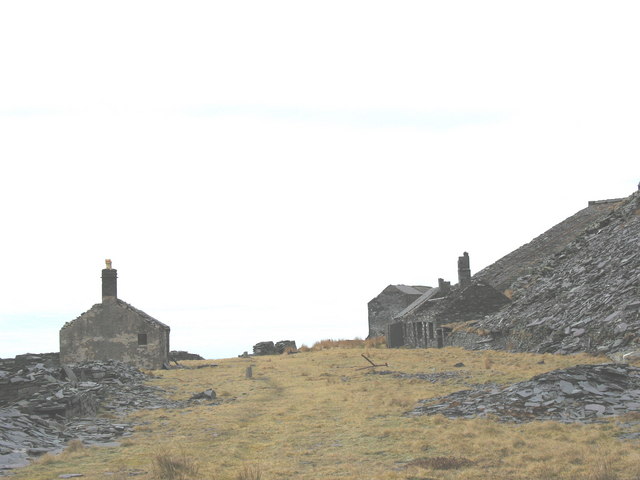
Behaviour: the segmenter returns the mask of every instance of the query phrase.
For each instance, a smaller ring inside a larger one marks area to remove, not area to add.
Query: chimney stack
[[[471,273],[470,269],[469,256],[467,252],[464,252],[463,256],[458,257],[458,281],[461,288],[465,288],[471,284]]]
[[[438,278],[438,287],[440,291],[439,293],[444,296],[449,294],[451,289],[451,283],[441,278]]]
[[[110,259],[105,260],[106,264],[106,268],[102,270],[102,303],[110,301],[115,301],[117,298],[117,270],[112,268],[112,263]]]

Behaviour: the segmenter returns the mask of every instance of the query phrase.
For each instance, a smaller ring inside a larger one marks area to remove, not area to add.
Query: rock
[[[197,400],[201,399],[210,400],[214,400],[216,397],[216,392],[212,389],[208,389],[204,391],[197,394],[195,394],[188,400]]]
[[[266,341],[264,342],[259,342],[253,346],[253,355],[272,355],[277,353],[274,342],[270,341]]]
[[[139,409],[170,408],[181,407],[187,403],[170,401],[162,395],[162,389],[144,384],[148,376],[131,365],[116,361],[90,362],[62,367],[57,362],[58,354],[28,354],[9,359],[0,359],[0,371],[7,372],[0,377],[0,473],[5,470],[27,465],[30,458],[50,452],[57,453],[63,450],[68,439],[76,438],[88,445],[116,445],[120,437],[130,435],[135,425],[119,420],[129,413]],[[110,413],[110,418],[96,417],[98,408]],[[209,396],[216,396],[212,390]]]
[[[461,362],[454,364],[453,366],[457,368],[460,368],[465,366],[465,364]]]
[[[169,358],[174,361],[191,360],[204,360],[204,358],[197,354],[190,353],[185,351],[170,351]]]
[[[297,352],[296,342],[292,340],[282,340],[275,343],[275,348],[277,353],[281,354],[286,353],[292,353]]]
[[[470,336],[461,329],[448,337],[447,344],[475,349],[493,348],[535,352],[569,354],[579,352],[606,353],[613,359],[629,350],[630,343],[640,338],[640,324],[638,290],[640,283],[640,251],[637,246],[640,232],[640,191],[617,202],[601,202],[603,210],[597,205],[593,205],[550,230],[476,275],[474,279],[481,279],[488,275],[496,275],[501,278],[501,272],[518,269],[527,264],[526,274],[501,287],[513,291],[512,302],[497,312],[477,321],[473,328],[493,332],[489,343],[477,344],[478,338]],[[593,212],[598,223],[585,227],[581,219],[591,218]],[[556,241],[565,248],[555,251],[552,243]],[[570,243],[562,243],[566,234],[573,239]],[[595,214],[606,210],[606,215]],[[616,206],[607,210],[607,204]],[[569,232],[573,227],[580,230]]]
[[[500,421],[519,422],[526,422],[534,420],[554,420],[564,422],[592,422],[604,417],[617,416],[640,409],[640,368],[634,367],[624,364],[604,364],[600,365],[582,365],[546,373],[534,377],[530,380],[499,389],[493,386],[482,386],[454,393],[448,396],[422,400],[419,405],[407,415],[442,414],[451,418],[459,417],[470,418],[477,416],[495,415]]]
[[[291,340],[283,340],[275,343],[271,341],[260,342],[253,346],[253,355],[270,355],[288,353],[292,353],[297,352],[296,342]]]

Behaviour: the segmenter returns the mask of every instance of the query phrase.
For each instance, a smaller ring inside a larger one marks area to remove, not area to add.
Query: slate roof
[[[424,293],[418,298],[395,316],[394,315],[394,319],[398,319],[412,312],[422,305],[427,301],[435,297],[435,295],[441,290],[437,287],[432,288]]]
[[[161,322],[144,312],[138,309],[118,298],[117,297],[116,302],[119,306],[136,313],[139,316],[145,321],[150,324],[158,326],[166,330],[170,330],[169,326]],[[73,320],[65,323],[65,324],[62,328],[66,328],[70,326],[77,320],[82,317],[90,311],[96,309],[101,308],[103,304],[99,303],[93,306],[90,310],[81,314],[80,316]]]
[[[430,287],[420,286],[395,285],[394,286],[395,288],[404,293],[408,294],[417,295],[421,295],[427,291]]]

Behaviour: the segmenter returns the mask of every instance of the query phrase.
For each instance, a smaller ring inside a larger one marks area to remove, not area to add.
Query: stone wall
[[[95,306],[72,322],[67,323],[60,331],[60,347],[61,363],[68,364],[97,360],[117,360],[129,363],[140,368],[157,369],[168,363],[169,343],[169,328],[122,301],[115,299]]]

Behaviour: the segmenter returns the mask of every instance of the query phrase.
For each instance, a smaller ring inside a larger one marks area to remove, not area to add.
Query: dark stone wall
[[[60,359],[63,365],[96,360],[117,360],[129,363],[140,368],[155,369],[161,368],[164,363],[168,363],[169,343],[169,328],[157,322],[121,301],[115,300],[96,305],[72,322],[65,325],[60,332]],[[139,345],[139,334],[146,334],[147,345]]]

